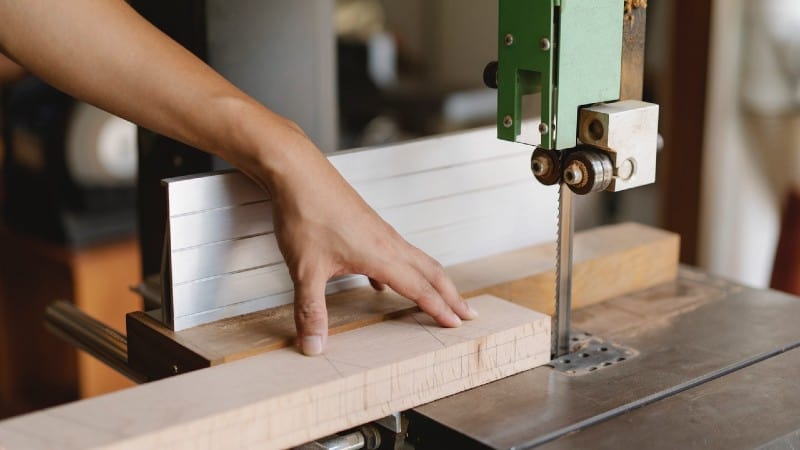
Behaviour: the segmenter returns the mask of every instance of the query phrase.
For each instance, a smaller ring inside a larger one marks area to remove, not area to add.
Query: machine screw
[[[171,370],[173,374],[177,375],[179,373],[179,369],[178,365],[175,364],[171,366]]]
[[[514,40],[514,38],[512,34],[510,33],[508,34],[506,34],[505,37],[504,41],[506,46],[510,46],[513,44]]]
[[[543,122],[541,124],[540,122],[538,129],[541,135],[542,134],[546,134],[549,130],[549,128],[547,124]]]
[[[563,175],[564,180],[568,185],[573,186],[580,186],[584,179],[584,174],[586,167],[579,161],[572,161],[565,169]]]
[[[513,119],[510,115],[506,115],[503,120],[503,124],[505,128],[510,128],[513,124]]]
[[[540,49],[543,51],[549,51],[551,48],[551,43],[549,39],[545,37],[543,37],[540,41]]]

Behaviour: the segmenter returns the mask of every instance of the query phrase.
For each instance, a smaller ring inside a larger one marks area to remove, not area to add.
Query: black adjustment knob
[[[493,61],[488,63],[484,69],[483,74],[483,80],[485,85],[490,88],[494,89],[498,89],[498,73],[499,65],[497,61]]]

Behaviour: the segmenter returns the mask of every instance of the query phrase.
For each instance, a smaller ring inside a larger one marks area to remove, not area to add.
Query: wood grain
[[[175,366],[179,373],[235,360],[292,345],[295,336],[292,305],[278,307],[222,320],[175,332],[143,313],[132,313],[128,317],[129,360],[134,368],[154,379],[175,375]],[[594,228],[576,235],[573,275],[573,307],[578,308],[673,280],[677,276],[679,239],[675,234],[633,223]],[[464,297],[491,294],[547,314],[553,314],[555,294],[555,244],[549,243],[529,247],[447,267],[447,271]],[[327,302],[331,335],[381,321],[414,307],[413,303],[390,291],[376,292],[370,288],[359,288],[327,296]]]
[[[283,305],[278,307],[174,332],[143,312],[135,312],[128,315],[129,364],[136,370],[156,379],[237,360],[273,350],[291,346],[295,336],[293,305]],[[363,287],[328,296],[329,335],[333,335],[393,318],[417,309],[414,303],[390,291],[377,292],[372,289]]]
[[[549,360],[550,317],[490,296],[480,296],[470,301],[481,317],[454,329],[442,329],[423,313],[414,313],[330,337],[326,356],[312,358],[303,356],[292,349],[283,349],[243,360],[144,385],[102,397],[57,408],[0,423],[0,447],[17,448],[172,448],[256,448],[273,449],[290,447],[354,426],[544,364]]]
[[[573,268],[572,305],[575,309],[673,280],[678,274],[680,238],[677,234],[634,223],[626,223],[592,229],[575,235]],[[460,281],[459,288],[465,297],[483,294],[497,295],[532,309],[549,314],[554,313],[555,283],[555,243],[519,250],[453,267],[448,271],[453,278]],[[475,274],[483,274],[479,279]]]

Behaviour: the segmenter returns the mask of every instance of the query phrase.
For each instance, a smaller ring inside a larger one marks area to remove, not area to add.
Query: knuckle
[[[422,301],[426,301],[431,302],[435,301],[437,295],[436,291],[431,284],[426,281],[421,281],[418,286],[417,295],[418,299]]]
[[[425,282],[420,284],[417,294],[413,300],[422,308],[435,317],[443,313],[445,308],[444,302],[440,300],[438,293],[429,283]]]
[[[431,265],[430,273],[432,281],[437,284],[445,282],[449,279],[447,274],[443,266],[437,261],[430,259]]]
[[[320,319],[324,316],[324,306],[319,304],[315,302],[309,302],[295,306],[295,313],[298,318],[305,322]]]
[[[378,236],[375,240],[375,246],[378,251],[383,255],[391,254],[394,252],[395,248],[393,240],[385,236]]]

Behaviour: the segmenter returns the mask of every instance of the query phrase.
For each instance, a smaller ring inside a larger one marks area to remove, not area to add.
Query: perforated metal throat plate
[[[549,365],[555,370],[569,376],[577,376],[589,374],[609,367],[613,365],[623,363],[638,356],[638,352],[631,348],[613,343],[587,333],[574,334],[570,339],[572,351],[568,354],[551,361]]]

